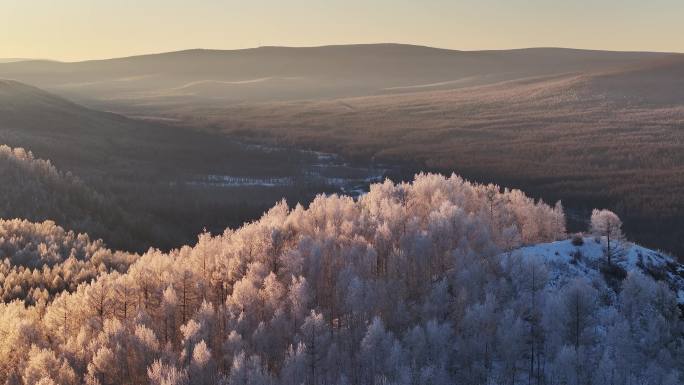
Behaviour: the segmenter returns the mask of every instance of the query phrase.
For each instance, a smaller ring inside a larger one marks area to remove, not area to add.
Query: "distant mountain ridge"
[[[624,67],[673,56],[667,53],[597,51],[559,48],[535,48],[508,50],[460,51],[402,44],[367,44],[312,47],[264,47],[235,50],[215,50],[197,49],[111,59],[74,62],[33,61],[0,64],[0,76],[18,80],[86,101],[107,103],[138,100],[150,104],[177,103],[180,99],[206,103],[219,102],[245,102],[359,96],[387,93],[387,89],[435,84],[448,84],[448,88],[460,88],[528,77],[577,72],[592,72]],[[248,83],[257,79],[283,79],[295,80],[284,84],[269,82]],[[203,81],[208,87],[195,86],[190,91],[184,86]]]

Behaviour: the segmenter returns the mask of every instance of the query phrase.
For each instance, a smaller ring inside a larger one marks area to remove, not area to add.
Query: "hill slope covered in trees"
[[[0,144],[0,193],[3,197],[0,207],[0,218],[21,218],[36,222],[48,220],[53,220],[67,228],[82,232],[87,232],[99,238],[105,237],[117,244],[131,244],[136,236],[132,232],[130,215],[114,204],[111,199],[93,190],[72,174],[59,171],[48,161],[35,158],[31,152],[21,148],[14,149]]]
[[[0,298],[4,303],[16,299],[21,299],[32,304],[49,302],[54,295],[75,290],[80,282],[88,282],[103,273],[115,270],[124,271],[138,256],[123,252],[113,252],[105,247],[101,240],[92,241],[87,234],[79,234],[65,230],[51,221],[36,223],[18,219],[10,220],[0,220]]]
[[[257,221],[219,235],[202,234],[196,244],[165,253],[153,249],[136,259],[125,272],[103,270],[97,279],[34,306],[18,300],[0,305],[0,334],[6,338],[0,349],[0,382],[27,384],[175,384],[412,384],[495,383],[598,384],[637,383],[674,385],[680,383],[684,366],[684,326],[673,289],[635,268],[611,282],[599,274],[567,275],[567,280],[553,279],[563,247],[538,245],[536,251],[519,247],[565,239],[565,218],[561,204],[552,207],[529,198],[517,190],[501,190],[498,186],[472,184],[460,178],[421,174],[410,184],[379,183],[357,200],[342,196],[319,196],[307,208],[279,203]],[[612,243],[605,246],[608,253],[616,250],[619,218],[597,210],[593,230],[611,235]],[[577,266],[588,266],[601,245],[589,238],[562,244],[585,251]],[[614,263],[601,261],[603,267],[622,266],[617,258]],[[551,247],[553,255],[537,253]]]
[[[121,249],[143,251],[152,246],[168,249],[190,242],[203,227],[221,230],[228,226],[237,226],[258,216],[275,201],[283,197],[295,202],[309,201],[316,193],[330,190],[325,186],[308,184],[275,188],[224,188],[207,186],[197,183],[211,176],[262,179],[283,177],[295,180],[303,175],[303,165],[315,162],[315,157],[287,149],[269,151],[235,142],[221,136],[127,118],[120,115],[89,109],[58,96],[19,82],[0,80],[0,144],[29,150],[39,158],[46,159],[64,174],[70,172],[84,182],[78,184],[107,197],[108,209],[89,218],[123,230],[122,234],[101,232],[97,225],[91,229],[79,226],[76,222],[85,220],[83,210],[93,214],[92,199],[83,199],[83,209],[73,206],[83,195],[57,194],[49,190],[12,196],[19,199],[3,201],[11,210],[0,213],[10,217],[18,216],[38,221],[52,219],[68,228],[102,238],[111,246]],[[12,165],[14,171],[5,170],[9,179],[0,188],[9,192],[14,188],[35,189],[37,182],[30,182],[35,173],[27,173],[26,178],[15,179],[23,174]],[[58,199],[75,210],[66,218],[58,213],[53,216],[33,216],[32,211],[22,215],[24,209],[37,210],[34,206],[57,211],[67,209],[59,203],[54,209],[46,206]],[[114,205],[133,215],[126,220],[115,219],[119,214]],[[64,192],[51,184],[42,186]],[[13,188],[12,182],[22,182]],[[32,202],[40,197],[43,201]]]

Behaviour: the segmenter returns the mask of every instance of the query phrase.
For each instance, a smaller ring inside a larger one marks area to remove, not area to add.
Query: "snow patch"
[[[574,245],[571,239],[547,243],[537,244],[520,248],[504,255],[503,263],[509,263],[517,259],[531,261],[542,260],[547,265],[549,274],[549,287],[556,287],[578,277],[585,277],[590,280],[602,277],[600,267],[606,263],[606,238],[584,237],[582,245]],[[628,272],[638,271],[655,279],[666,282],[677,295],[679,304],[684,304],[684,267],[669,255],[628,242],[618,242],[617,251],[612,258],[613,263]]]

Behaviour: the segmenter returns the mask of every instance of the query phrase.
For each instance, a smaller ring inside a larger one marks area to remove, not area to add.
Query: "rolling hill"
[[[200,163],[225,164],[224,160],[233,155],[225,155],[225,149],[234,149],[233,156],[239,152],[235,145],[229,147],[226,140],[190,131],[127,118],[120,115],[89,109],[63,98],[34,87],[14,81],[0,80],[0,142],[16,147],[28,148],[41,157],[52,160],[59,168],[75,172],[82,176],[110,176],[114,173],[125,174],[135,171],[155,175],[192,171]],[[219,157],[210,159],[209,154]]]
[[[400,44],[370,44],[297,48],[285,47],[265,47],[237,50],[194,50],[103,60],[67,63],[50,61],[30,61],[0,64],[0,77],[15,79],[83,101],[122,108],[135,104],[162,107],[192,102],[211,104],[362,96],[421,90],[461,88],[535,76],[593,71],[633,65],[648,60],[667,58],[670,54],[596,51],[550,48],[491,51],[458,51]]]

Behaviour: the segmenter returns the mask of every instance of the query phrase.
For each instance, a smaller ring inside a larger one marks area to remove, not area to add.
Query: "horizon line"
[[[83,59],[77,60],[65,60],[46,58],[30,58],[0,57],[0,64],[14,64],[24,62],[53,62],[66,64],[126,59],[141,57],[181,53],[196,51],[219,52],[231,52],[246,51],[262,49],[314,49],[340,47],[385,46],[400,46],[432,49],[437,50],[466,53],[540,50],[544,49],[551,50],[565,50],[595,52],[669,54],[677,55],[684,54],[684,52],[670,51],[628,50],[584,48],[557,46],[533,46],[506,48],[466,50],[453,48],[447,48],[421,44],[390,42],[379,42],[375,43],[349,43],[314,45],[261,45],[252,47],[238,48],[210,48],[198,47],[134,54],[119,56],[113,56],[102,58]]]

